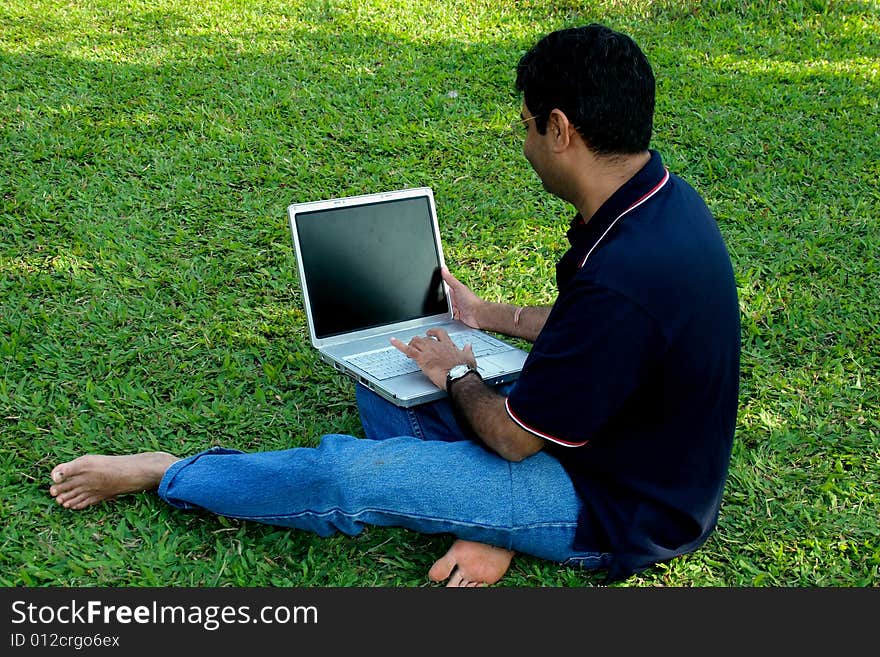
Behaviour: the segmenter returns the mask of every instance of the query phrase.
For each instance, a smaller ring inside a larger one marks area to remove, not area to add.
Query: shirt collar
[[[586,257],[615,223],[624,214],[638,205],[662,186],[668,175],[659,152],[650,149],[650,159],[639,171],[612,194],[593,215],[589,221],[585,221],[579,212],[573,219],[566,234],[571,247],[557,265],[557,284],[560,289],[571,280],[574,274],[583,264]]]
[[[571,245],[589,243],[591,247],[599,239],[622,212],[648,194],[663,180],[666,172],[660,155],[657,151],[651,150],[649,162],[611,195],[587,222],[583,218],[579,212],[572,221],[567,235]]]

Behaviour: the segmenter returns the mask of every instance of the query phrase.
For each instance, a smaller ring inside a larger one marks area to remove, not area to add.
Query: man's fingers
[[[451,341],[451,339],[446,331],[440,328],[431,328],[426,331],[426,335],[427,335],[436,339],[439,341]]]
[[[434,343],[439,342],[440,338],[431,335],[425,336],[415,336],[410,339],[409,343],[405,343],[394,337],[390,339],[391,344],[404,354],[411,358],[415,359],[418,355],[424,351],[424,346],[428,343]],[[448,335],[444,336],[449,340]]]
[[[392,337],[390,340],[391,344],[407,356],[411,358],[415,355],[415,350],[410,346],[402,342],[396,338]]]

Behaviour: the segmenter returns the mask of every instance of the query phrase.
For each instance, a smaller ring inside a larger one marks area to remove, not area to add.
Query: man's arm
[[[542,439],[522,429],[508,415],[505,406],[505,398],[484,383],[480,377],[474,374],[469,374],[451,384],[451,403],[465,429],[469,429],[488,447],[507,460],[519,461],[539,451],[545,443]],[[456,364],[468,364],[474,366],[476,362],[470,344],[460,350],[443,329],[429,329],[425,337],[415,336],[407,345],[392,337],[391,343],[403,353],[416,361],[426,376],[439,388],[445,389],[447,373]]]
[[[444,268],[442,272],[443,278],[449,286],[453,307],[453,316],[469,326],[523,339],[534,342],[544,325],[550,312],[550,306],[534,306],[522,307],[509,304],[488,302],[480,298]]]
[[[508,461],[520,461],[540,451],[544,445],[544,440],[524,430],[511,419],[505,408],[505,398],[484,383],[480,377],[474,374],[470,374],[452,383],[450,390],[451,402],[460,422],[467,424],[471,431],[489,448]]]

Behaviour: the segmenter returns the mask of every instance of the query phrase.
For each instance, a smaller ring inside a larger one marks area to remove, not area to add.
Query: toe
[[[435,582],[441,582],[449,577],[455,565],[455,559],[448,553],[447,553],[433,564],[428,574],[430,579]]]

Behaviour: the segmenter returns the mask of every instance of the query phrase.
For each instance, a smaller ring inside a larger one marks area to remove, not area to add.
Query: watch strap
[[[452,384],[472,374],[475,374],[482,379],[477,369],[472,366],[468,366],[468,369],[462,374],[455,377],[451,377],[448,373],[446,381],[446,389],[447,395],[451,395]]]

